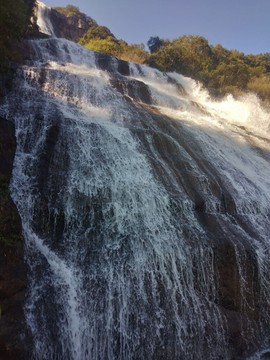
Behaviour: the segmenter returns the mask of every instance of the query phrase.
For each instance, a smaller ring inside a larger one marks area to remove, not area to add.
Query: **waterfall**
[[[50,20],[50,13],[51,9],[41,2],[37,0],[36,3],[36,10],[37,24],[41,33],[51,36],[55,36],[54,30],[52,24]]]
[[[230,96],[222,100],[213,100],[203,88],[193,80],[174,73],[165,74],[146,66],[127,63],[108,56],[93,52],[67,40],[50,37],[46,39],[28,40],[29,60],[18,69],[14,85],[15,91],[7,95],[0,114],[16,124],[17,145],[11,190],[22,220],[29,282],[25,313],[29,333],[32,340],[32,358],[39,360],[50,360],[209,359],[261,358],[269,345],[270,295],[270,165],[270,114],[262,108],[255,95],[248,95],[237,101]],[[40,5],[38,12],[44,33],[54,35],[49,19],[49,9]]]

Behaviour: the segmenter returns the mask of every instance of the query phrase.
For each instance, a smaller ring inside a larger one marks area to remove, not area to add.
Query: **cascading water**
[[[194,81],[176,74],[164,74],[144,66],[125,63],[105,55],[94,53],[64,39],[50,38],[26,42],[32,58],[19,69],[15,80],[16,91],[7,96],[0,113],[16,123],[17,149],[13,173],[12,194],[21,215],[25,240],[25,250],[29,271],[29,289],[25,312],[27,323],[33,342],[33,359],[97,360],[158,359],[223,359],[246,358],[258,349],[268,347],[270,291],[270,170],[269,163],[270,135],[270,115],[262,109],[254,95],[238,101],[230,97],[218,102],[211,100],[206,92]],[[38,21],[46,33],[53,35],[49,19],[45,17]],[[43,6],[39,13],[48,16],[49,10]]]

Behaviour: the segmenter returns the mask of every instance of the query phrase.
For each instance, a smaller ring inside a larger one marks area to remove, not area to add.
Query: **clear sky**
[[[63,6],[70,4],[77,6],[82,11],[97,21],[99,25],[106,25],[117,38],[121,38],[129,43],[142,43],[146,44],[151,35],[172,39],[184,35],[200,35],[206,37],[210,44],[220,44],[229,49],[236,49],[245,53],[261,53],[270,52],[270,0],[77,0],[42,0],[47,6]]]

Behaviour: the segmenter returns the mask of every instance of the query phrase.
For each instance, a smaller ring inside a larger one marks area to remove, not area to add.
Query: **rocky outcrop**
[[[50,18],[56,36],[61,38],[65,38],[76,42],[87,32],[90,27],[94,22],[93,20],[85,15],[80,13],[77,15],[75,14],[71,16],[66,16],[55,9],[51,9]]]
[[[16,208],[10,197],[8,187],[11,175],[16,146],[15,131],[14,125],[10,122],[0,117],[0,358],[5,360],[25,358],[25,353],[22,348],[21,337],[23,326],[23,306],[25,294],[26,282],[26,277],[25,266],[23,258],[23,247],[20,218]]]

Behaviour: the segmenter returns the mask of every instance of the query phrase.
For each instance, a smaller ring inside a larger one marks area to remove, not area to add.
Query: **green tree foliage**
[[[159,50],[164,44],[164,40],[161,39],[157,36],[153,37],[150,37],[150,38],[147,43],[147,45],[150,51],[150,53],[153,53]]]
[[[223,92],[233,92],[233,88],[242,90],[246,90],[250,76],[249,71],[249,67],[242,61],[233,61],[230,63],[222,63],[218,64],[211,74],[211,79],[208,84],[211,88],[219,89]]]
[[[79,42],[83,45],[85,45],[89,43],[90,41],[95,40],[103,40],[110,39],[116,41],[116,39],[115,37],[107,27],[103,26],[95,25],[97,26],[92,26],[87,32],[80,40]]]
[[[122,48],[120,55],[119,55],[122,60],[128,61],[136,63],[145,63],[149,56],[149,54],[145,51],[144,44],[129,44],[131,45],[125,44]]]
[[[109,38],[105,39],[93,39],[86,43],[85,46],[87,48],[94,51],[100,52],[118,57],[120,55],[121,51],[121,45],[112,38]]]
[[[267,73],[259,77],[254,77],[249,81],[248,85],[248,89],[253,92],[257,94],[261,99],[270,101],[270,73]]]
[[[26,34],[29,29],[30,25],[30,20],[35,1],[33,0],[11,0],[7,1],[1,0],[0,3],[0,72],[2,72],[7,68],[8,62],[12,60],[16,60],[16,56],[14,51],[12,49],[14,45],[20,41],[22,37]]]
[[[246,55],[236,50],[227,50],[220,45],[210,46],[207,40],[200,36],[183,36],[173,40],[163,40],[163,45],[156,50],[152,52],[147,61],[150,66],[154,66],[162,71],[175,71],[200,81],[215,95],[223,94],[230,92],[236,95],[243,91],[254,90],[261,96],[267,97],[269,87],[268,78],[264,75],[270,73],[270,54],[252,55]],[[154,38],[150,38],[151,44]]]
[[[163,71],[176,71],[187,76],[193,77],[205,83],[209,82],[210,72],[214,66],[212,49],[205,38],[198,36],[184,36],[172,41],[166,40],[161,48],[150,56],[149,60],[149,64],[158,68]]]
[[[85,35],[81,38],[79,42],[86,47],[94,51],[102,52],[108,54],[115,56],[119,56],[123,45],[121,41],[117,40],[108,28],[103,26],[96,25],[89,28]]]
[[[151,37],[147,43],[151,53],[146,52],[143,45],[129,45],[122,40],[118,40],[106,26],[93,25],[88,31],[82,39],[80,39],[80,43],[89,49],[115,56],[121,59],[138,63],[146,63],[151,66],[155,67],[162,71],[175,71],[187,76],[191,77],[203,83],[213,95],[222,95],[230,92],[237,95],[245,91],[251,90],[255,92],[264,99],[269,95],[269,77],[266,81],[265,74],[270,73],[270,54],[254,55],[246,55],[236,50],[230,50],[226,49],[219,44],[215,46],[210,46],[206,38],[199,36],[186,35],[173,40],[165,40],[158,37]]]
[[[148,57],[148,53],[144,50],[144,45],[139,45],[135,44],[129,45],[124,41],[116,38],[107,27],[103,26],[95,25],[90,28],[85,35],[81,38],[79,42],[86,47],[91,50],[101,52],[118,57],[119,58],[128,61],[132,61],[137,63],[141,63],[145,62]]]

